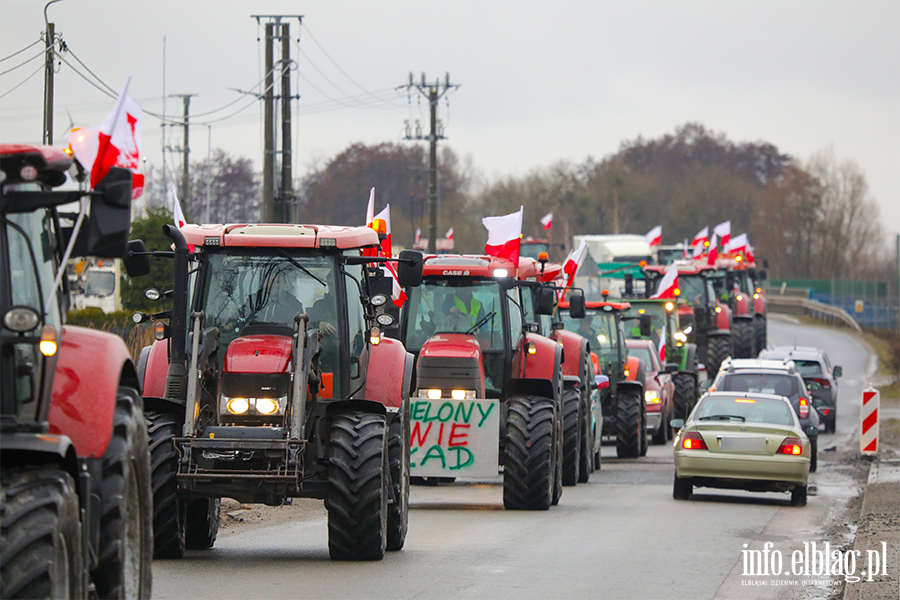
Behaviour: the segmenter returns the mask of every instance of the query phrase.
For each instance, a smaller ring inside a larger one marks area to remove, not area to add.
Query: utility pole
[[[47,23],[47,28],[45,42],[45,75],[44,98],[44,117],[42,143],[50,146],[53,142],[53,109],[54,87],[54,56],[55,34],[55,23]]]
[[[265,89],[262,96],[264,101],[264,136],[262,222],[269,223],[275,222],[280,223],[291,222],[294,218],[294,196],[292,182],[292,154],[290,92],[290,36],[288,23],[283,23],[282,19],[297,18],[302,25],[303,15],[251,15],[259,24],[262,19],[269,19],[265,26],[265,59],[266,67]],[[277,199],[275,195],[275,156],[277,152],[275,146],[275,98],[280,98],[282,102],[282,183]],[[279,97],[274,94],[275,78],[274,43],[277,38],[282,41],[281,78],[282,93]]]
[[[183,146],[179,148],[177,147],[169,147],[167,151],[174,152],[181,152],[183,155],[183,166],[182,181],[181,202],[183,208],[190,205],[189,163],[189,114],[190,98],[197,94],[173,94],[168,97],[173,97],[182,98],[183,102],[183,120],[182,124],[183,130]]]
[[[423,137],[420,123],[416,123],[415,135],[411,130],[409,121],[406,121],[406,131],[405,140],[417,140],[428,139],[430,143],[428,200],[429,204],[429,232],[428,251],[432,254],[436,252],[436,244],[438,225],[437,194],[437,143],[439,139],[445,139],[443,124],[437,120],[437,104],[439,99],[452,89],[457,89],[459,85],[450,83],[449,73],[445,73],[445,81],[436,80],[433,84],[426,83],[426,74],[422,73],[420,83],[415,83],[411,72],[408,83],[397,87],[398,90],[404,88],[408,90],[414,88],[429,99],[430,111],[430,133],[427,138]]]

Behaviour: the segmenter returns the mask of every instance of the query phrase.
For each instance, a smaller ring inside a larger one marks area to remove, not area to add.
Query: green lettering
[[[412,459],[412,455],[416,453],[419,449],[420,448],[412,448],[410,452],[410,456]],[[416,465],[411,459],[410,464],[410,468],[412,468],[416,467]]]
[[[469,423],[474,409],[475,403],[468,403],[469,409],[467,414],[465,411],[466,402],[462,400],[457,406],[456,413],[453,419],[457,422]]]
[[[429,402],[426,408],[425,414],[422,421],[427,422],[437,420],[437,416],[433,417],[429,417],[430,411],[431,406],[432,408],[432,404]]]
[[[453,414],[453,406],[451,402],[444,402],[440,407],[437,413],[436,418],[442,422],[447,422],[452,418]],[[443,417],[443,410],[445,407],[449,409],[448,413]]]
[[[414,405],[411,416],[411,420],[421,420],[424,416],[423,412],[424,412],[426,406],[427,406],[431,403],[424,401],[417,401]]]
[[[435,445],[429,448],[422,460],[421,465],[423,468],[427,461],[432,458],[439,458],[442,464],[442,468],[446,469],[446,459],[443,451],[439,445]]]
[[[493,402],[488,404],[488,408],[486,412],[482,409],[481,403],[478,403],[478,409],[480,414],[482,418],[478,425],[479,429],[485,421],[492,411],[494,404]]]
[[[468,448],[460,446],[448,448],[452,451],[456,451],[456,465],[448,467],[451,470],[458,470],[468,466],[474,463],[474,456],[472,452],[468,450]],[[462,454],[464,451],[466,455],[466,462],[461,463]]]

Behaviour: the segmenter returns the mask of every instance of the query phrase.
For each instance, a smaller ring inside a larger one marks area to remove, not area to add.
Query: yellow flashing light
[[[39,346],[40,351],[44,356],[49,357],[54,356],[58,349],[56,341],[56,329],[51,325],[46,325],[42,328],[41,335],[41,339]]]
[[[738,403],[755,403],[756,401],[752,399],[735,399],[734,401]]]

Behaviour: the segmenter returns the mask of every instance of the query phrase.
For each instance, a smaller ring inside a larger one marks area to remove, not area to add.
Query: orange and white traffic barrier
[[[864,390],[862,405],[860,413],[861,419],[860,446],[861,453],[867,455],[877,455],[878,447],[880,394],[878,390],[870,386],[868,389]]]

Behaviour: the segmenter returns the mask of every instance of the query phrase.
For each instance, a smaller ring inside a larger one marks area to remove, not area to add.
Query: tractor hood
[[[421,348],[417,363],[417,383],[419,388],[460,389],[475,390],[478,398],[484,398],[484,369],[480,344],[472,334],[441,333],[429,338]]]
[[[278,335],[250,335],[237,338],[230,343],[227,349],[224,364],[224,371],[228,373],[239,373],[272,374],[288,372],[292,351],[292,339],[286,336]]]

